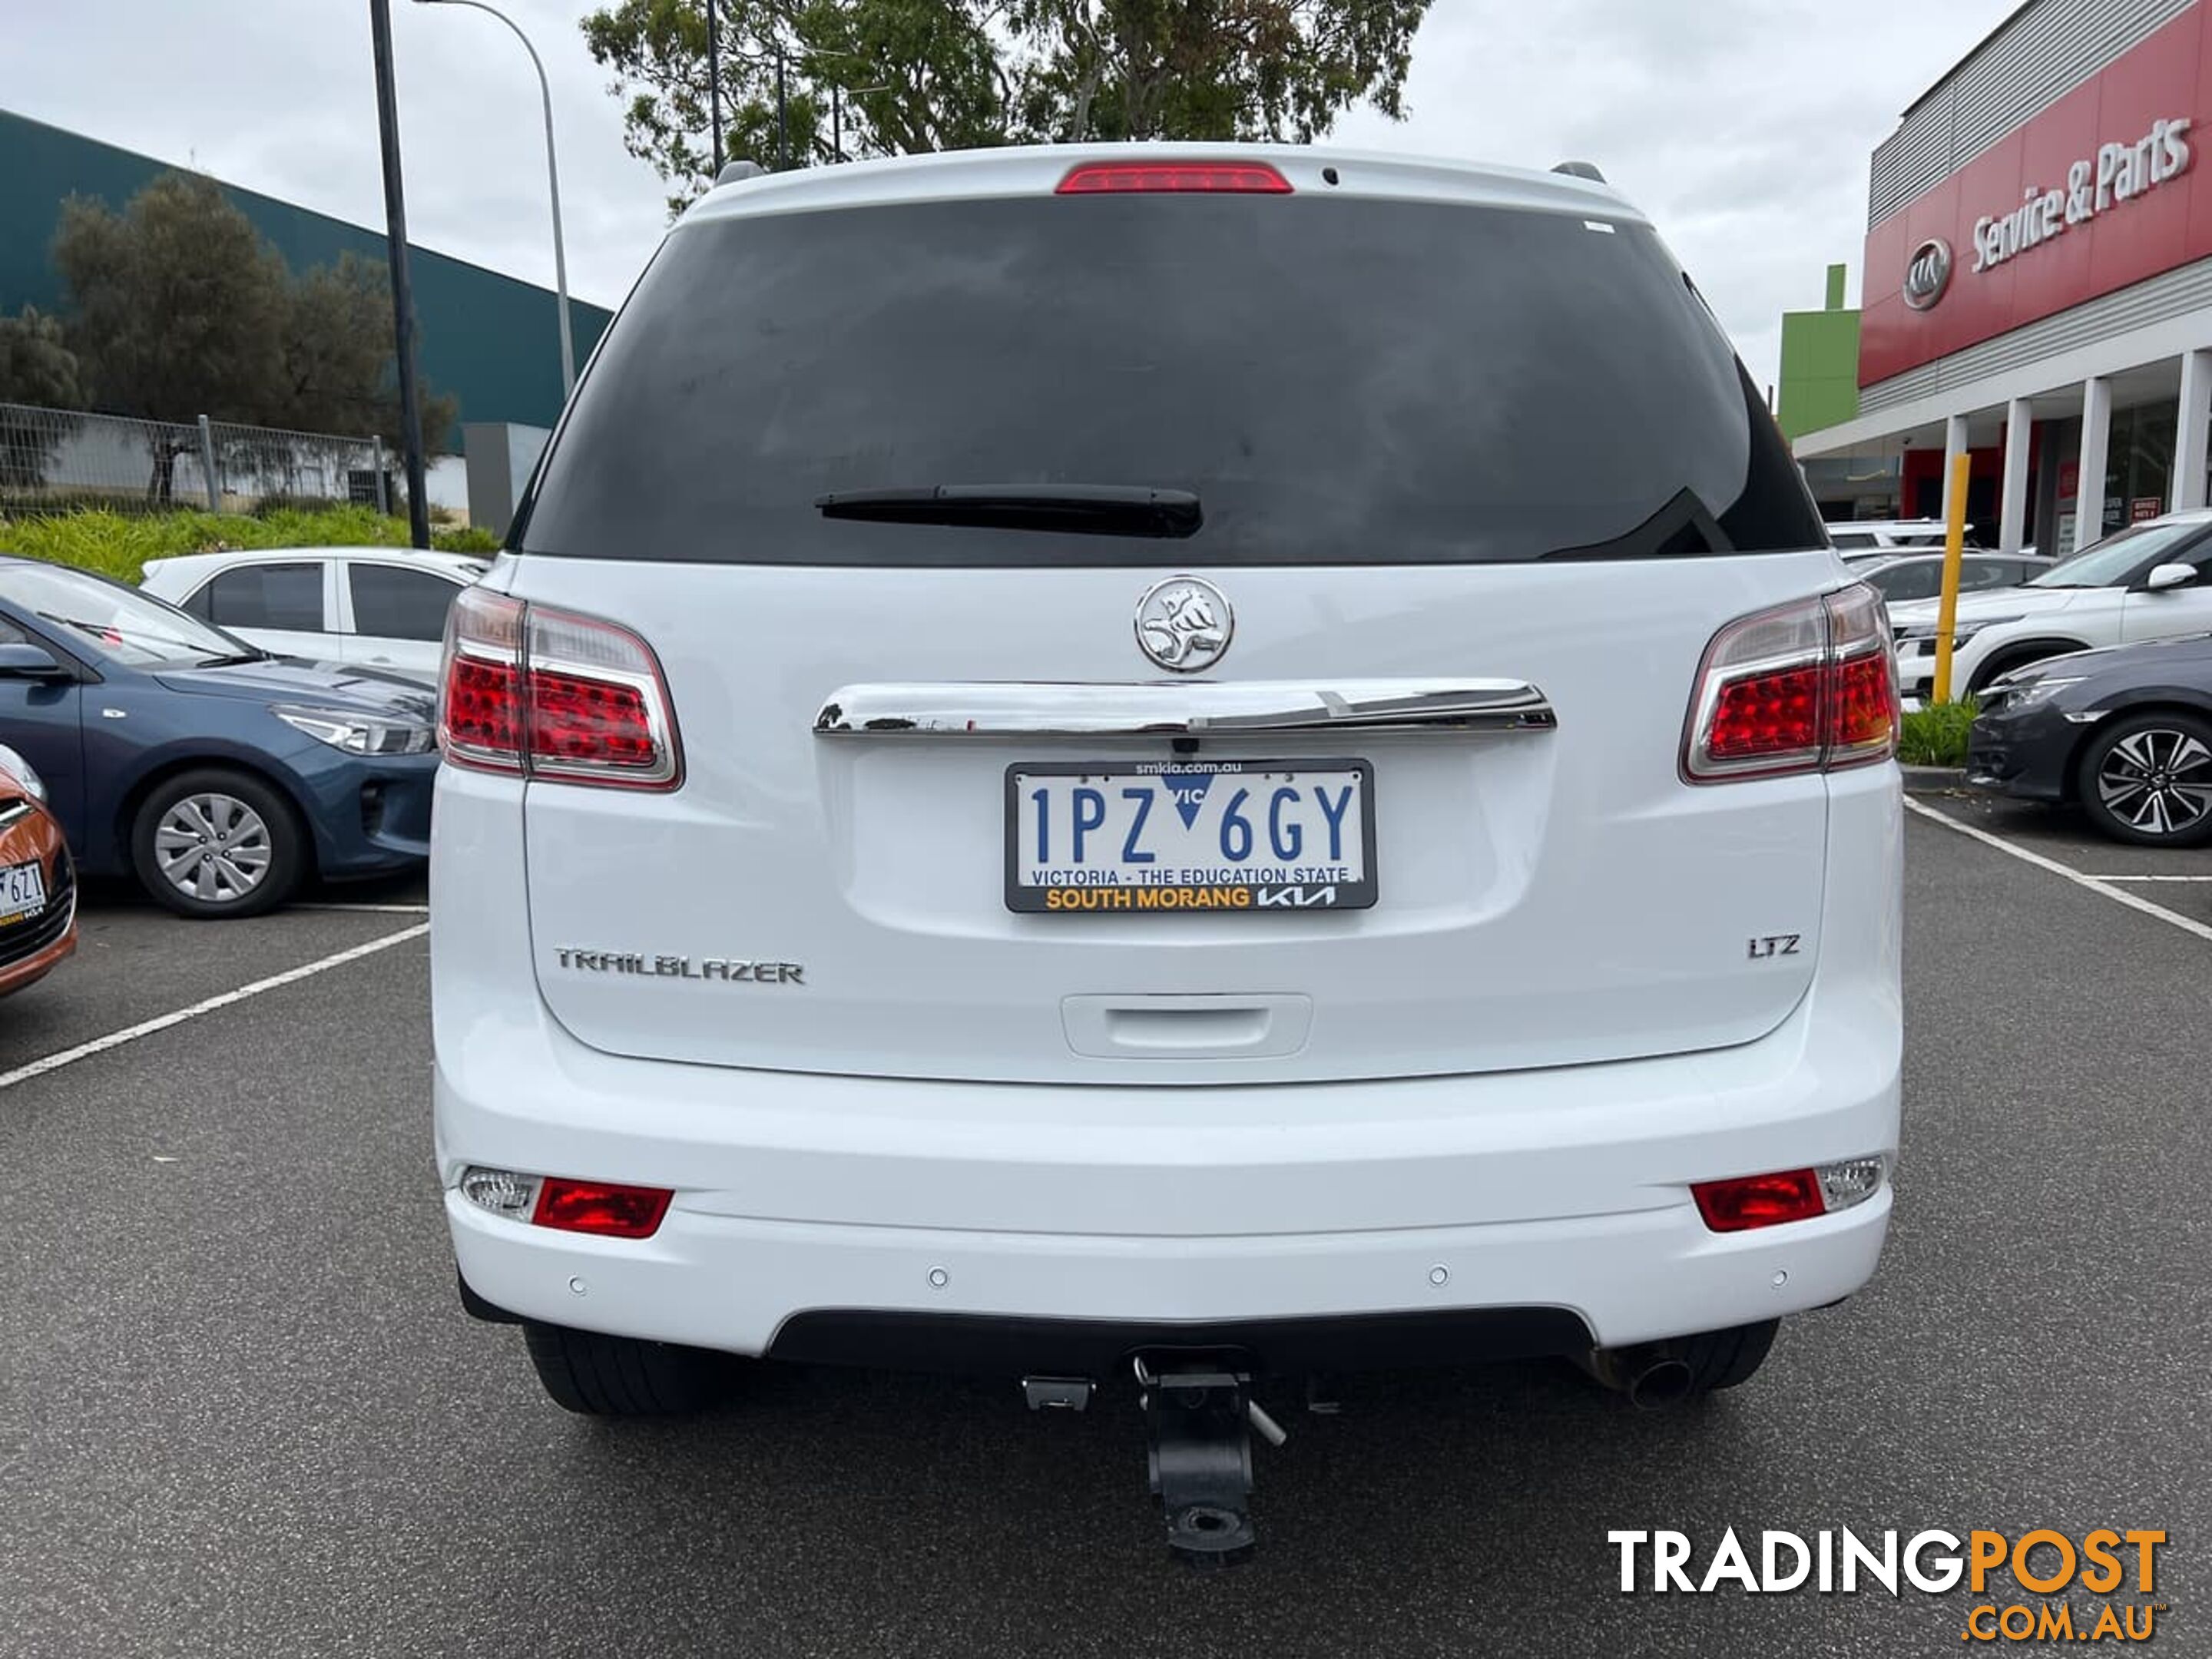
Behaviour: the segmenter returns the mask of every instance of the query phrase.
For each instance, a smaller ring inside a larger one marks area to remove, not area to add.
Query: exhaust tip
[[[1660,1358],[1630,1376],[1625,1390],[1632,1404],[1641,1410],[1658,1411],[1680,1405],[1691,1395],[1693,1379],[1690,1365],[1678,1356]]]

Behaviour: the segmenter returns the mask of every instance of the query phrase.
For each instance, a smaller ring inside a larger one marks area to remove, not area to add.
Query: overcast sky
[[[1543,167],[1569,156],[1593,161],[1655,220],[1727,325],[1762,386],[1775,378],[1779,312],[1820,304],[1824,266],[1847,260],[1856,303],[1869,155],[1908,104],[2014,7],[2011,0],[1437,0],[1415,44],[1403,124],[1354,112],[1334,137],[1362,145]],[[0,106],[363,224],[383,222],[366,0],[82,0],[37,5],[15,4],[0,45]],[[537,89],[524,52],[497,21],[477,11],[392,0],[410,233],[417,243],[550,285],[552,275]],[[576,29],[581,0],[501,0],[536,43],[553,83],[573,290],[610,307],[619,301],[665,226],[665,186],[623,149],[619,108]]]

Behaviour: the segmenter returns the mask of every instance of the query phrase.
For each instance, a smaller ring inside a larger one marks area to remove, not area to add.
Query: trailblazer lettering
[[[2108,143],[2101,145],[2095,157],[2073,162],[2063,190],[2028,185],[2021,205],[2002,216],[1980,217],[1974,227],[1975,273],[1984,272],[2120,204],[2142,195],[2186,172],[2194,156],[2186,136],[2194,123],[2189,118],[2162,118],[2154,122],[2149,132],[2132,143]]]
[[[556,953],[560,967],[594,972],[763,985],[804,984],[802,965],[787,963],[713,958],[694,961],[687,957],[584,950],[573,947],[556,947]]]

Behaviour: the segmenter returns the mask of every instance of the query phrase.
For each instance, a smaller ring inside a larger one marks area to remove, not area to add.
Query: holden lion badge
[[[1177,673],[1198,672],[1214,665],[1227,653],[1234,629],[1234,613],[1227,599],[1209,581],[1187,575],[1176,575],[1154,584],[1141,598],[1136,609],[1135,630],[1141,650],[1157,665]]]

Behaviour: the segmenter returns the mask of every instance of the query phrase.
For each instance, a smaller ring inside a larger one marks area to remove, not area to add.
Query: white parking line
[[[85,1059],[266,993],[304,980],[426,935],[429,930],[427,921],[389,934],[58,1052],[0,1074],[1,1091]]]
[[[2212,926],[2185,916],[2111,884],[2111,878],[2087,875],[1928,806],[1908,796],[1904,805],[1913,812],[2015,858],[2051,872],[2121,905],[2156,918],[2201,939],[2212,942]]]
[[[2088,879],[2103,882],[2192,884],[2212,883],[2212,875],[2140,874],[2094,874]]]

